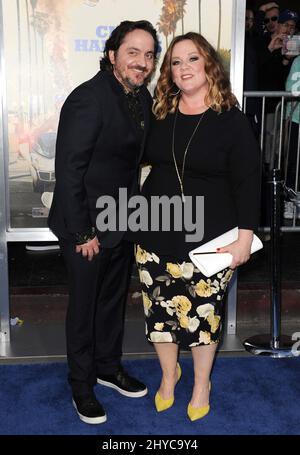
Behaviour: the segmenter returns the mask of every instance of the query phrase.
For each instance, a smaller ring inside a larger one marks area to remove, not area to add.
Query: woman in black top
[[[194,365],[194,388],[187,412],[191,421],[201,418],[209,412],[210,373],[222,326],[222,300],[228,283],[235,268],[249,260],[253,231],[257,226],[259,215],[259,194],[260,180],[258,147],[246,117],[236,106],[237,102],[230,88],[230,83],[216,52],[202,36],[196,33],[188,33],[174,39],[166,53],[157,86],[153,111],[155,115],[147,143],[145,161],[152,165],[152,169],[143,187],[142,193],[150,206],[155,196],[178,197],[183,212],[187,205],[199,232],[205,231],[202,240],[196,235],[187,241],[186,235],[192,230],[177,210],[166,230],[161,220],[157,229],[157,220],[149,209],[148,223],[153,225],[149,232],[138,232],[134,234],[136,243],[136,259],[140,275],[145,313],[147,339],[153,342],[160,361],[163,375],[160,387],[155,397],[157,411],[162,411],[172,406],[174,401],[174,388],[181,374],[180,366],[177,362],[179,347],[192,350]],[[197,270],[189,259],[188,251],[236,226],[240,229],[238,240],[221,248],[219,252],[230,252],[233,256],[231,267],[208,279]],[[199,218],[199,206],[196,201],[197,196],[204,196],[204,211]],[[166,215],[166,208],[164,204],[161,215]]]

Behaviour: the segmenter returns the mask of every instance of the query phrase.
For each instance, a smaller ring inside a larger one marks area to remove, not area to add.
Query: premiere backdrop
[[[159,33],[161,53],[158,69],[166,47],[174,36],[190,31],[200,32],[219,50],[228,71],[230,67],[230,58],[233,0],[2,0],[3,28],[4,41],[2,50],[5,64],[6,92],[6,102],[3,107],[8,126],[6,158],[8,169],[8,187],[10,214],[10,227],[17,228],[45,227],[55,181],[54,165],[56,133],[60,109],[66,97],[75,86],[92,77],[98,70],[104,44],[113,29],[124,19],[134,20],[147,19],[156,27]],[[148,88],[153,91],[158,73]]]

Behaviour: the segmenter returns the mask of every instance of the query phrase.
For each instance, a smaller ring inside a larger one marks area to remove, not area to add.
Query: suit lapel
[[[128,105],[125,94],[124,95],[124,90],[122,86],[111,72],[106,72],[106,76],[108,79],[110,83],[112,89],[117,95],[117,100],[120,110],[124,115],[124,119],[127,119],[130,125],[132,130],[137,134],[137,130],[134,121],[131,114],[130,114]]]
[[[123,94],[123,89],[121,85],[112,73],[107,72],[105,75],[109,80],[112,88],[118,95],[118,101],[121,111],[123,111],[130,124],[132,129],[139,140],[140,140],[140,133],[138,130],[134,120],[130,114],[126,98]],[[140,150],[138,158],[137,163],[139,163],[142,157],[144,149],[146,139],[150,124],[151,104],[149,101],[150,97],[147,89],[144,85],[139,92],[139,97],[141,104],[143,112],[144,120],[144,128]]]

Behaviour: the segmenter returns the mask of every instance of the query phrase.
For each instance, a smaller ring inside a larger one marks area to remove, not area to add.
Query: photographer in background
[[[257,35],[254,29],[254,18],[255,20],[254,10],[247,4],[245,19],[245,43],[244,66],[244,91],[258,91],[258,72],[257,49]],[[246,114],[250,122],[256,137],[259,138],[260,128],[260,101],[256,98],[248,98],[246,106]]]
[[[282,54],[282,49],[284,41],[288,33],[292,34],[295,30],[298,17],[297,13],[289,10],[285,10],[278,15],[276,28],[269,38],[264,37],[264,42],[258,51],[259,73],[259,91],[284,91],[286,80],[292,64],[293,58]],[[265,163],[271,167],[273,166],[273,160],[272,147],[274,143],[274,123],[276,106],[280,100],[279,98],[267,99],[266,106],[266,130],[265,153]],[[267,9],[266,15],[270,12]]]
[[[279,12],[279,5],[275,2],[268,2],[262,4],[257,12],[255,19],[254,28],[258,35],[269,40],[276,31],[277,26],[278,22]]]

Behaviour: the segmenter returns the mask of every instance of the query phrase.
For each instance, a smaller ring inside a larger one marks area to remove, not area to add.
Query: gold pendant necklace
[[[184,172],[186,157],[190,144],[203,118],[206,111],[203,112],[194,129],[190,138],[184,151],[181,175],[180,175],[175,155],[175,130],[178,113],[178,107],[177,107],[175,112],[174,119],[172,137],[172,151],[174,163],[181,191],[182,201],[184,204],[185,200],[184,189],[183,184]]]

